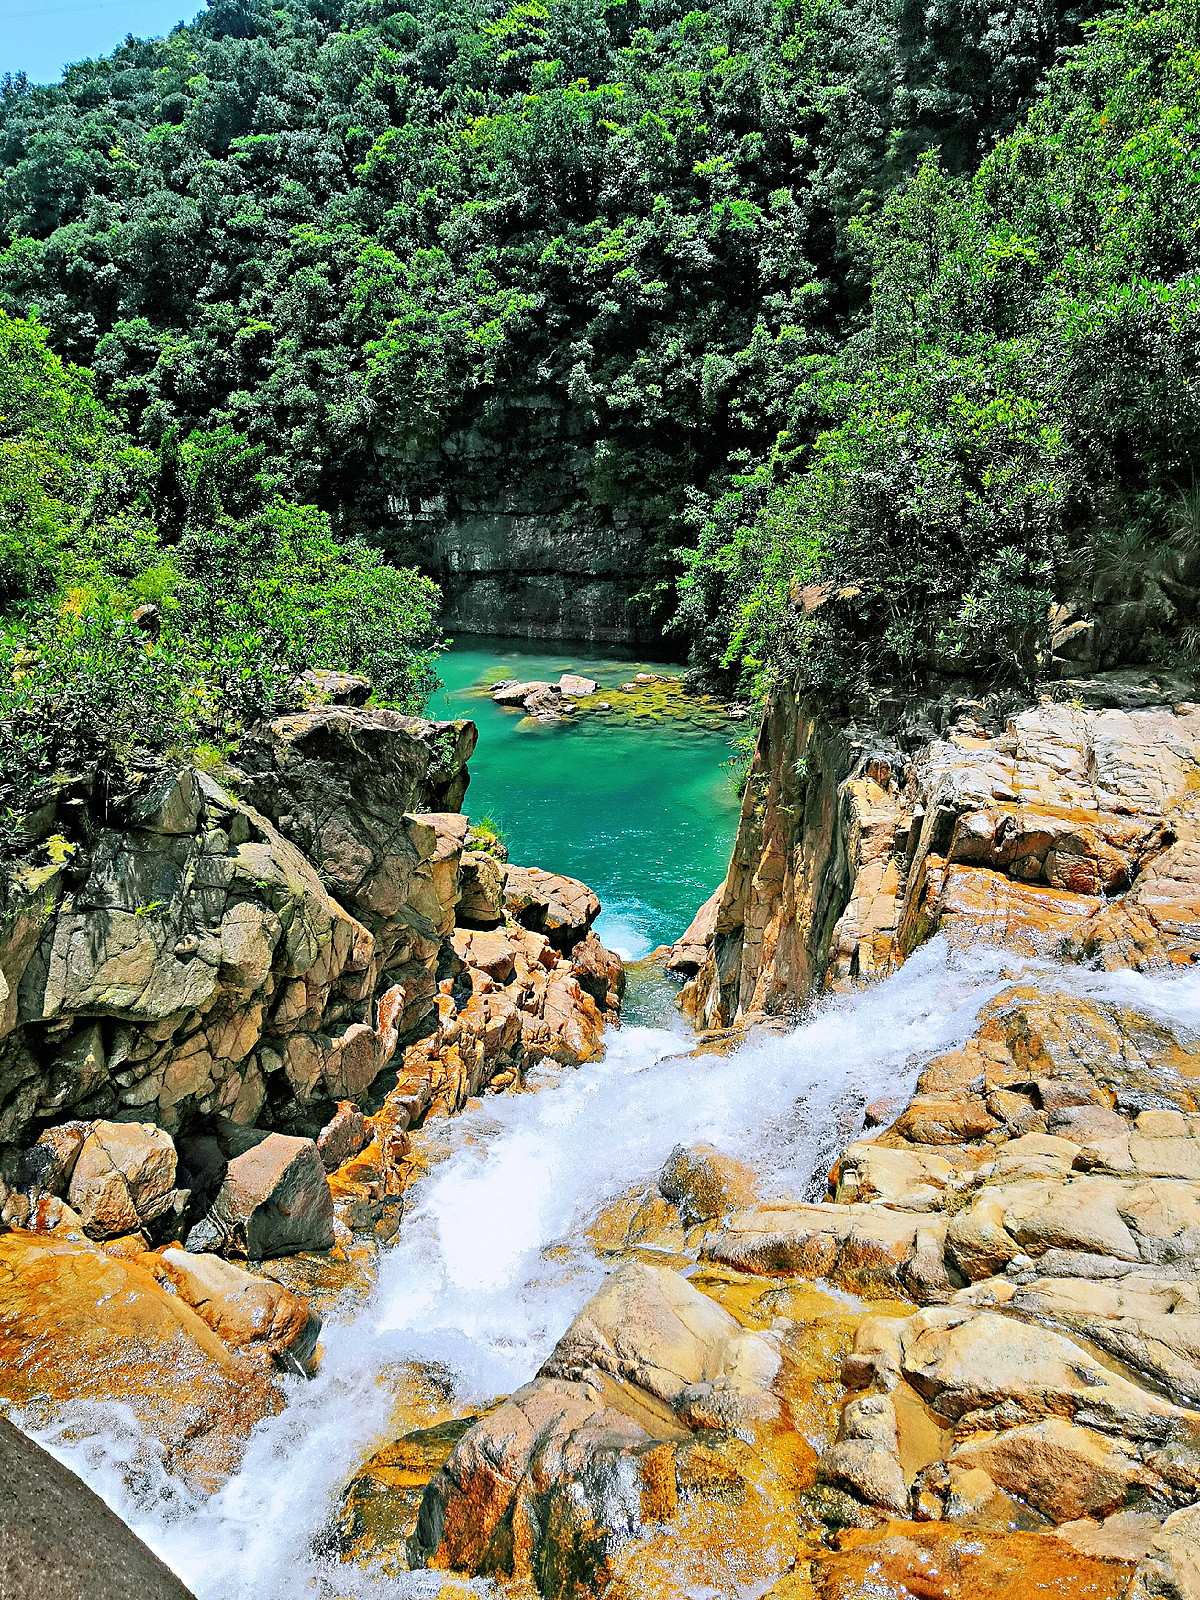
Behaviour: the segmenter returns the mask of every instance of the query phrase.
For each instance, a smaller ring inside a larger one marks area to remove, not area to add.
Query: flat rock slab
[[[190,1591],[83,1482],[5,1419],[0,1417],[0,1594],[7,1600],[195,1600]]]
[[[523,706],[526,700],[537,693],[547,691],[558,695],[558,686],[542,680],[530,680],[507,683],[495,689],[492,696],[494,703],[504,706]]]

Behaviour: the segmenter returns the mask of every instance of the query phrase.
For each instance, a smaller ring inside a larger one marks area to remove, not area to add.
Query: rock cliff
[[[806,1004],[814,994],[887,975],[939,929],[960,946],[980,937],[1016,951],[1095,959],[1107,966],[1157,967],[1194,958],[1200,878],[1200,712],[1187,686],[1162,675],[1126,671],[1056,683],[1032,706],[1011,696],[879,709],[870,717],[836,716],[783,688],[768,705],[750,770],[729,872],[706,918],[691,929],[683,968],[699,966],[683,993],[684,1010],[709,1030]]]
[[[370,685],[349,679],[301,686],[303,707],[246,734],[228,784],[186,765],[154,765],[109,782],[64,776],[56,800],[25,822],[25,858],[10,883],[0,937],[0,1396],[18,1407],[120,1399],[162,1448],[165,1465],[202,1489],[220,1482],[236,1464],[250,1427],[283,1404],[275,1369],[306,1370],[315,1357],[322,1320],[303,1296],[260,1272],[265,1260],[316,1251],[337,1272],[396,1233],[409,1171],[407,1130],[431,1113],[458,1111],[469,1097],[519,1084],[530,1066],[548,1057],[570,1065],[595,1056],[625,987],[621,964],[590,931],[601,905],[585,885],[536,868],[513,867],[476,848],[462,804],[475,725],[424,722],[360,704]]]

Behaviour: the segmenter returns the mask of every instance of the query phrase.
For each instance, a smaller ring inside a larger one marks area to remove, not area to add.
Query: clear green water
[[[431,717],[472,717],[480,730],[464,809],[476,820],[489,813],[504,832],[512,860],[581,878],[595,890],[604,907],[597,931],[606,944],[632,959],[678,937],[726,872],[739,806],[725,769],[736,724],[705,727],[666,716],[629,719],[625,726],[591,712],[559,725],[541,725],[492,703],[487,687],[503,678],[556,680],[568,669],[597,680],[602,688],[617,689],[637,672],[679,673],[680,667],[591,652],[592,646],[469,637],[460,639],[438,662],[444,687],[430,701]]]

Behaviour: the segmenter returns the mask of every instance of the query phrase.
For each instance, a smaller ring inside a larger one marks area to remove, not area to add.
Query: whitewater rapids
[[[925,1059],[965,1042],[980,1008],[1016,975],[1036,976],[1039,984],[1137,1007],[1185,1029],[1200,1029],[1200,973],[1171,978],[1099,974],[983,951],[952,958],[939,938],[914,956],[896,976],[853,997],[825,1001],[796,1029],[746,1045],[728,1056],[686,1057],[693,1043],[683,1028],[626,1027],[609,1033],[605,1058],[576,1070],[544,1069],[531,1079],[541,1092],[496,1096],[432,1131],[448,1152],[411,1193],[401,1232],[382,1255],[372,1296],[326,1321],[323,1364],[315,1381],[288,1380],[289,1406],[254,1430],[239,1472],[210,1499],[194,1497],[165,1471],[124,1407],[80,1407],[48,1428],[30,1414],[14,1419],[92,1487],[203,1600],[294,1600],[306,1594],[367,1600],[436,1594],[443,1580],[435,1572],[378,1578],[314,1554],[314,1539],[335,1513],[345,1479],[387,1438],[392,1402],[380,1374],[407,1360],[434,1363],[452,1372],[456,1399],[467,1407],[511,1391],[530,1378],[606,1271],[589,1246],[585,1231],[604,1206],[638,1182],[650,1183],[674,1145],[706,1140],[757,1165],[769,1190],[809,1199],[823,1193],[828,1167],[861,1126],[867,1103],[908,1094]]]

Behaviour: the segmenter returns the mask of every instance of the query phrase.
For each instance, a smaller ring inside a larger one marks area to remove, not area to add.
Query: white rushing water
[[[952,960],[937,939],[891,979],[851,998],[826,1002],[795,1031],[750,1044],[729,1056],[684,1057],[690,1039],[680,1030],[627,1027],[610,1034],[605,1059],[572,1072],[543,1073],[543,1092],[494,1097],[440,1129],[449,1153],[414,1192],[398,1239],[384,1254],[371,1300],[325,1323],[323,1364],[315,1381],[290,1380],[287,1411],[259,1425],[237,1475],[210,1500],[192,1498],[164,1473],[127,1413],[113,1407],[74,1412],[70,1428],[25,1426],[103,1496],[203,1600],[293,1600],[306,1594],[375,1597],[436,1594],[441,1580],[431,1572],[378,1581],[348,1565],[329,1573],[312,1551],[312,1541],[336,1508],[344,1481],[385,1435],[392,1404],[380,1375],[389,1365],[410,1360],[437,1362],[454,1374],[457,1398],[469,1405],[512,1390],[529,1379],[605,1272],[584,1236],[589,1222],[606,1203],[656,1173],[674,1145],[704,1139],[756,1161],[772,1187],[803,1197],[820,1189],[835,1154],[861,1126],[861,1110],[873,1099],[910,1090],[923,1060],[966,1040],[978,1011],[1014,971],[1013,959],[986,950]],[[1154,980],[1127,973],[1109,976],[1042,966],[1042,981],[1137,1006],[1190,1028],[1200,1027],[1200,975]]]

